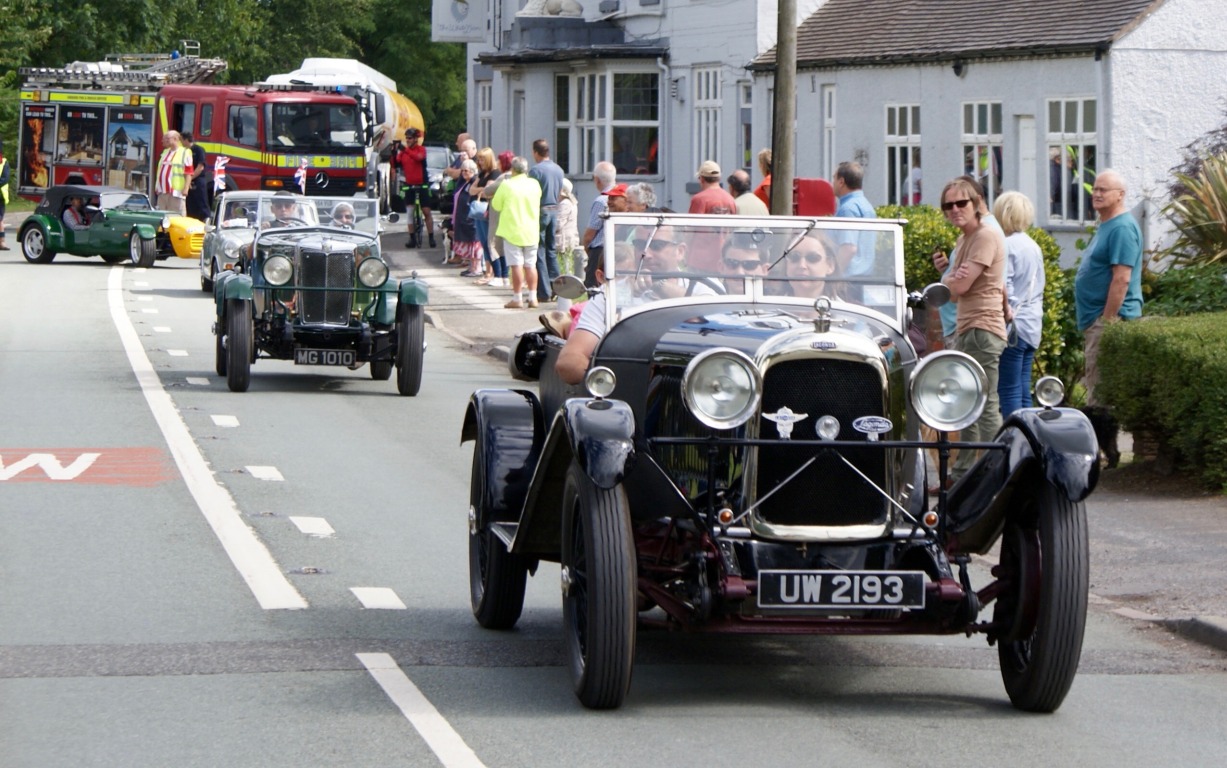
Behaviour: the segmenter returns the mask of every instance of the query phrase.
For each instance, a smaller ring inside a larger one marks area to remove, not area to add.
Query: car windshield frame
[[[312,198],[296,195],[293,199],[298,205],[296,218],[302,221],[291,221],[285,229],[309,227],[315,227],[320,225],[315,207],[312,203]],[[270,226],[276,218],[273,209],[273,204],[287,198],[271,195],[260,198],[257,217],[258,227],[263,230],[278,229]]]
[[[364,197],[307,197],[307,201],[314,204],[319,222],[321,226],[335,226],[343,228],[333,222],[332,213],[338,205],[343,203],[351,206],[355,215],[353,224],[347,231],[361,232],[372,235],[378,235],[380,220],[377,199]]]
[[[125,192],[103,192],[99,195],[100,203],[99,209],[106,211],[116,210],[139,211],[153,211],[154,209],[147,195],[137,192]]]
[[[314,154],[356,154],[364,151],[365,146],[359,111],[355,105],[301,101],[274,101],[265,106],[265,144],[271,152],[289,154],[308,152]]]
[[[783,216],[721,216],[660,213],[605,213],[604,252],[606,331],[624,318],[655,307],[719,303],[796,305],[798,314],[811,315],[818,296],[828,296],[833,306],[879,314],[900,331],[906,328],[906,290],[904,281],[903,220]],[[838,270],[843,262],[860,274],[832,272],[841,275],[836,281],[806,269],[811,265]],[[726,268],[727,263],[758,260],[761,268],[748,274],[738,265],[734,271]],[[859,250],[873,251],[872,257],[858,262],[856,256]]]

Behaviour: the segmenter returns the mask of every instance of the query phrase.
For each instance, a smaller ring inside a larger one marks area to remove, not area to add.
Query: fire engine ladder
[[[25,84],[52,87],[82,87],[102,89],[154,90],[168,83],[185,84],[211,83],[216,76],[229,66],[225,59],[199,57],[199,42],[186,40],[182,41],[183,53],[161,54],[110,54],[103,62],[74,62],[63,68],[32,67],[20,68],[20,74]]]

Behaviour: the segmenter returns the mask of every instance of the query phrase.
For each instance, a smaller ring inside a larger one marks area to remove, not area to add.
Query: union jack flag
[[[217,156],[215,160],[213,175],[215,192],[223,192],[226,188],[226,172],[225,168],[230,158],[225,156]]]
[[[306,195],[308,160],[303,157],[299,168],[294,175],[294,179],[300,188],[302,194]]]

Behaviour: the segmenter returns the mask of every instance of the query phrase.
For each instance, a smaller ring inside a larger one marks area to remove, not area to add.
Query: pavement
[[[1227,551],[1227,496],[1205,493],[1181,483],[1180,478],[1159,478],[1143,465],[1132,465],[1132,439],[1123,432],[1119,441],[1121,468],[1104,471],[1100,485],[1087,501],[1091,540],[1091,605],[1131,621],[1160,626],[1199,643],[1227,652],[1227,571],[1223,556]],[[430,302],[426,314],[427,321],[469,352],[506,361],[516,334],[540,327],[537,315],[556,306],[552,301],[535,310],[508,310],[502,306],[511,296],[510,289],[476,285],[471,279],[459,277],[460,268],[443,264],[443,249],[406,250],[403,232],[383,235],[384,253],[395,276],[402,277],[415,271],[430,284]]]

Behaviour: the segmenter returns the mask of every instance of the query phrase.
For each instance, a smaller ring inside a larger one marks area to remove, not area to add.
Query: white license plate
[[[925,573],[917,571],[845,571],[761,570],[758,579],[758,605],[765,608],[824,609],[854,608],[863,609],[884,609],[923,608],[925,603]]]
[[[295,354],[295,365],[349,366],[356,362],[356,352],[352,350],[310,349],[296,349]]]

